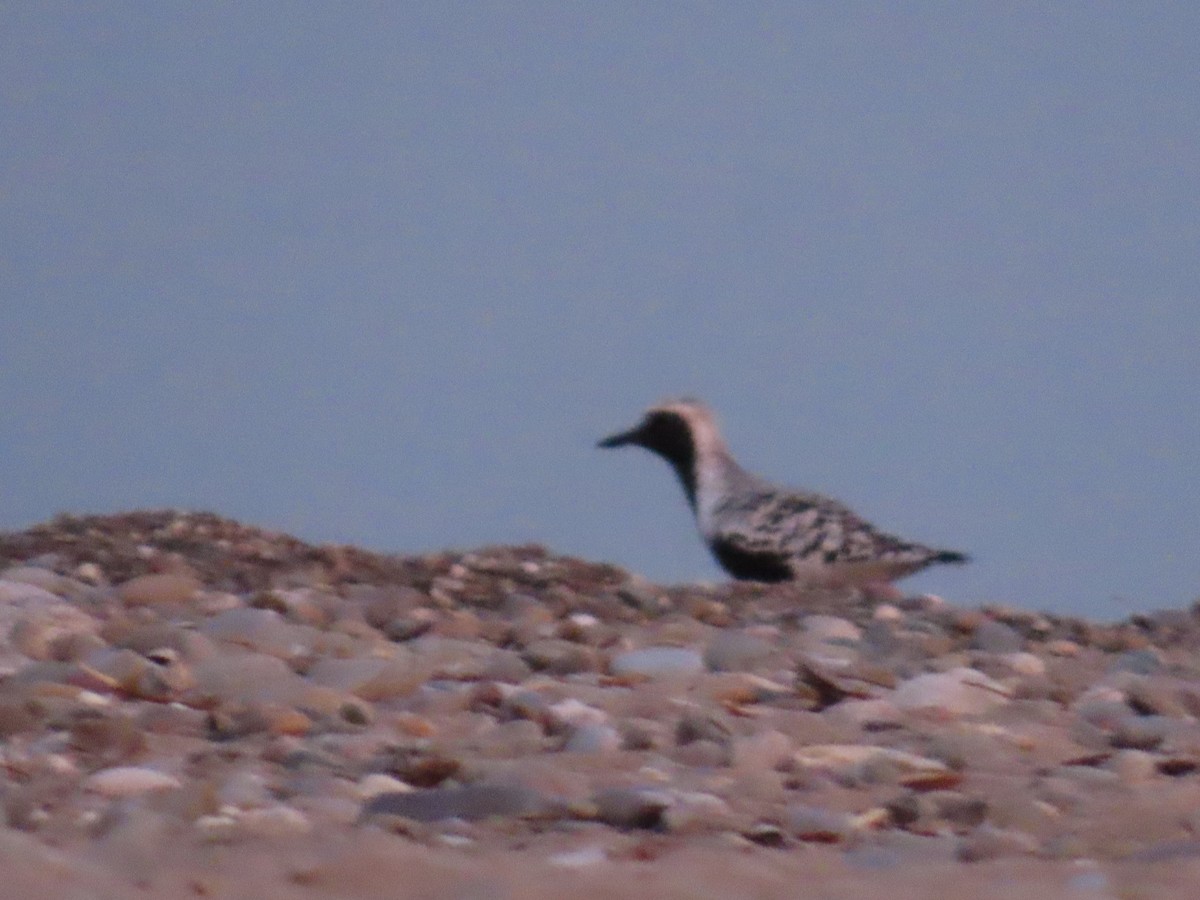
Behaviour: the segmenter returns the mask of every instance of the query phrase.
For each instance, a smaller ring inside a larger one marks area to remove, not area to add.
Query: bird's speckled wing
[[[842,504],[818,494],[764,490],[728,498],[714,510],[714,521],[722,543],[745,553],[773,553],[792,562],[828,565],[862,562],[924,563],[936,552],[924,546],[909,543],[877,530]]]

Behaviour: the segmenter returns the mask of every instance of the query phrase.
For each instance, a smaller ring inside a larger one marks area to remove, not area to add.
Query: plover
[[[703,539],[720,565],[734,578],[766,582],[795,581],[814,587],[842,587],[889,583],[934,564],[967,562],[969,557],[959,552],[928,547],[881,532],[838,501],[815,493],[779,487],[748,472],[735,461],[721,435],[714,414],[701,402],[689,399],[662,403],[649,409],[637,426],[599,441],[602,448],[636,445],[650,450],[668,461],[679,477]]]

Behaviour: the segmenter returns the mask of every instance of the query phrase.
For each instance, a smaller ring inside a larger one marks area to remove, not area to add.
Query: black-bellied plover
[[[678,400],[651,407],[635,427],[599,441],[600,448],[639,445],[666,459],[681,481],[702,537],[721,566],[734,578],[766,582],[795,580],[810,586],[839,587],[889,583],[933,564],[967,562],[966,554],[913,543],[879,531],[841,503],[819,494],[776,486],[744,470],[730,454],[711,411],[697,400]]]

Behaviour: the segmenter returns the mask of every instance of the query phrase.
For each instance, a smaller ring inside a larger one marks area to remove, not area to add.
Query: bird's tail
[[[971,556],[960,552],[945,550],[934,550],[928,561],[932,563],[955,564],[964,564],[971,561]]]

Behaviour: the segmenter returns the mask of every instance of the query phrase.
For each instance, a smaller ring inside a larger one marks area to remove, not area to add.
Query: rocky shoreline
[[[532,545],[398,558],[342,546],[320,546],[202,512],[148,511],[111,516],[67,517],[0,537],[0,769],[2,896],[186,897],[553,897],[568,889],[583,896],[796,896],[799,884],[830,897],[864,896],[885,886],[893,897],[983,896],[1184,897],[1200,868],[1200,618],[1196,609],[1140,614],[1120,623],[1099,623],[1014,608],[963,609],[933,596],[880,598],[747,584],[659,586],[612,566],[559,557]]]

